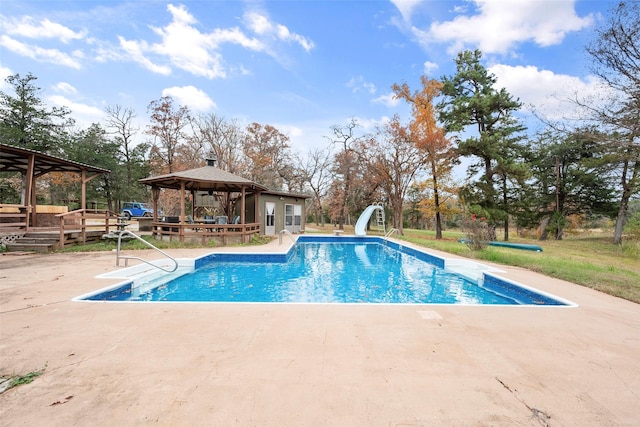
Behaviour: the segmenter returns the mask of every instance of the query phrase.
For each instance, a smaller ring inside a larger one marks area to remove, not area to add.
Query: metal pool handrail
[[[392,228],[385,234],[384,239],[385,240],[386,240],[392,235],[390,234],[397,233],[399,236],[400,231],[398,230],[400,229]]]
[[[296,243],[296,241],[290,231],[286,229],[284,229],[279,232],[279,244],[281,245],[283,242],[283,237],[282,239],[283,234],[287,234],[290,238],[293,243]]]
[[[139,236],[129,230],[123,230],[119,232],[117,247],[117,258],[116,265],[119,266],[120,259],[125,259],[125,266],[128,266],[128,259],[135,259],[157,268],[168,273],[175,272],[178,268],[178,264],[177,260],[172,257],[152,244],[143,239]],[[120,255],[121,245],[121,239],[125,234],[133,237],[145,244],[151,248],[157,251],[166,257],[173,261],[174,265],[173,269],[167,269],[160,266],[152,263],[139,257],[131,256]]]

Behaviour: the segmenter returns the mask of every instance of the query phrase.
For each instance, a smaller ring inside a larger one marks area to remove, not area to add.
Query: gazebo
[[[14,213],[4,212],[2,217],[11,221],[8,222],[2,221],[0,224],[5,227],[12,226],[27,230],[39,225],[37,216],[35,183],[37,178],[52,172],[62,172],[79,174],[81,181],[81,192],[80,209],[86,209],[86,184],[93,179],[103,174],[109,173],[109,170],[80,163],[45,154],[37,151],[4,144],[0,144],[0,172],[19,172],[22,176],[22,186],[21,203],[17,205],[0,205],[8,210],[18,210]]]
[[[109,232],[109,227],[116,227],[117,215],[107,210],[87,209],[86,184],[93,179],[109,172],[109,170],[65,159],[28,149],[0,143],[0,172],[17,173],[21,175],[21,192],[19,204],[10,204],[0,201],[0,242],[12,250],[25,250],[48,251],[54,246],[62,247],[78,243],[99,240],[103,234]],[[79,174],[81,184],[80,205],[79,209],[68,212],[68,207],[37,204],[36,189],[36,180],[51,172]]]
[[[152,224],[154,237],[161,239],[167,235],[170,240],[176,236],[181,242],[187,239],[194,240],[201,240],[203,244],[210,240],[219,238],[223,244],[227,244],[230,238],[236,238],[243,242],[250,240],[251,236],[260,232],[258,206],[259,193],[268,189],[257,183],[226,171],[215,166],[215,159],[209,158],[206,166],[142,179],[138,182],[151,186],[152,190],[154,215]],[[195,194],[201,192],[212,194],[226,193],[230,199],[232,194],[238,198],[239,205],[234,213],[234,218],[225,217],[224,221],[218,220],[197,221],[193,219],[192,214],[187,213],[185,201],[188,192],[195,203]],[[158,199],[162,188],[180,191],[180,215],[176,218],[167,218],[163,220],[158,215]],[[250,193],[253,197],[251,205],[247,205],[247,197]]]

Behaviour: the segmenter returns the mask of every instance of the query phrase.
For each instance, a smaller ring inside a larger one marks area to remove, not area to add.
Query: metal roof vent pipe
[[[210,152],[207,158],[206,157],[207,166],[211,166],[214,167],[216,166],[217,158],[216,154],[212,152]]]

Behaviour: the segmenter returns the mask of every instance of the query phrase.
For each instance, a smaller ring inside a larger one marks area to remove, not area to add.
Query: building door
[[[294,205],[289,204],[285,204],[285,229],[289,231],[290,233],[294,233]]]
[[[302,206],[300,205],[294,205],[294,233],[299,233],[301,229],[301,224]]]
[[[273,202],[265,202],[265,235],[275,235],[275,214],[276,204]]]

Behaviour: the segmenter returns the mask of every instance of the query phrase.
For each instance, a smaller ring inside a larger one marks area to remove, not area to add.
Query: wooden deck
[[[113,234],[116,230],[129,228],[133,220],[126,222],[114,212],[84,209],[56,215],[58,226],[38,227],[29,227],[24,220],[26,216],[23,212],[13,214],[0,220],[0,243],[6,246],[9,251],[25,251],[48,252],[54,249],[79,244],[100,241],[105,234]],[[215,224],[203,222],[181,223],[151,221],[149,231],[158,240],[198,242],[204,246],[213,243],[217,245],[242,244],[250,242],[254,235],[260,235],[260,224],[256,223],[244,224]],[[147,223],[151,219],[145,219]],[[145,223],[145,228],[149,226]]]
[[[55,248],[61,248],[72,245],[100,241],[103,235],[118,229],[119,216],[113,212],[102,210],[92,210],[82,209],[74,211],[55,215],[57,224],[44,227],[34,227],[28,225],[24,211],[13,213],[4,213],[0,218],[0,243],[6,246],[9,251],[25,251],[48,252]]]

